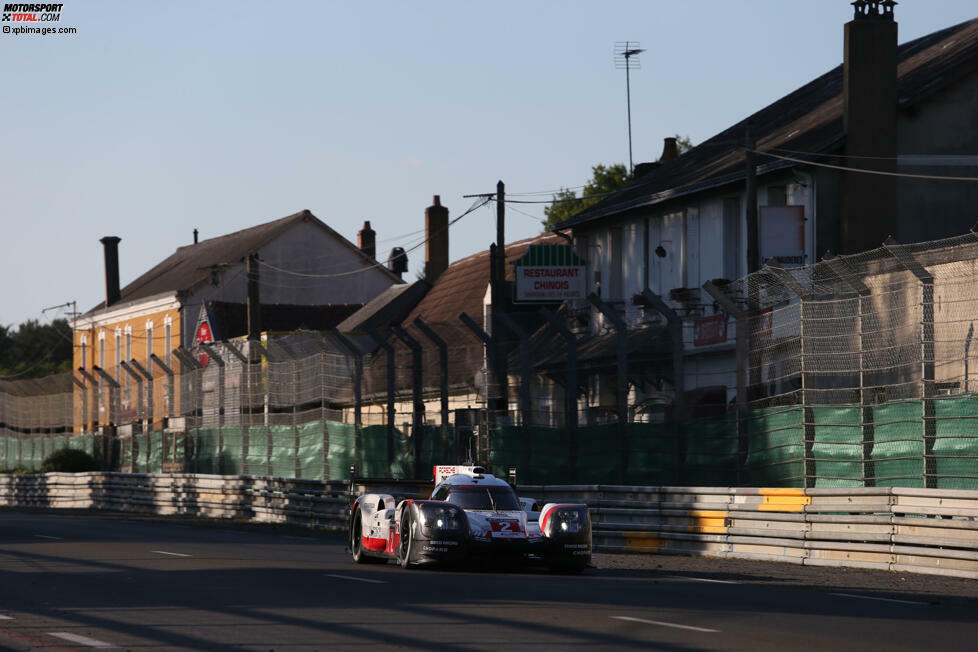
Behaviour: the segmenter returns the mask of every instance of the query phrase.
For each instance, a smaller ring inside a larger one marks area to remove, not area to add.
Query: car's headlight
[[[585,507],[579,506],[564,506],[555,508],[546,516],[546,535],[552,537],[559,537],[563,535],[573,535],[588,531],[589,525],[589,518]]]
[[[576,533],[581,531],[584,526],[582,515],[578,510],[572,511],[559,511],[555,516],[557,528],[564,533]]]
[[[446,530],[461,530],[465,528],[467,524],[465,520],[464,512],[456,506],[446,504],[444,505],[429,503],[424,503],[420,505],[419,513],[422,527],[429,529]]]

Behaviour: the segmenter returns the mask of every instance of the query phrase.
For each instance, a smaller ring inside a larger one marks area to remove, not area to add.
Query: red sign
[[[694,321],[694,346],[700,346],[725,342],[727,339],[727,316],[724,314],[717,314],[699,318]]]
[[[213,336],[209,325],[206,321],[200,323],[198,326],[195,337],[195,343],[196,345],[213,342]],[[203,367],[206,367],[209,361],[209,356],[205,351],[199,355],[198,359]]]

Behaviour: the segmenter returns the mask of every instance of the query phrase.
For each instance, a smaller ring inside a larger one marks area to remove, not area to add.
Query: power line
[[[844,171],[895,177],[919,179],[934,180],[957,181],[978,181],[978,177],[967,177],[936,175],[926,175],[883,171],[857,168],[817,162],[801,159],[794,157],[789,157],[749,148],[743,148],[748,151],[778,159],[801,164]]]

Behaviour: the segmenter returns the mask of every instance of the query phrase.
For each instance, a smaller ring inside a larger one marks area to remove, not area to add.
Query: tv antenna
[[[629,173],[631,174],[633,170],[632,149],[631,117],[630,104],[630,69],[641,69],[640,61],[637,56],[645,50],[640,47],[640,43],[636,41],[615,42],[614,59],[616,69],[624,69],[626,73],[626,90],[628,126],[629,160]]]

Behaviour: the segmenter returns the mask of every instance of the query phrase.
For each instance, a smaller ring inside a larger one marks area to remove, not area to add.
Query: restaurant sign
[[[530,245],[524,255],[515,264],[515,300],[519,302],[556,302],[572,299],[584,299],[586,295],[586,263],[573,250],[570,245]]]

